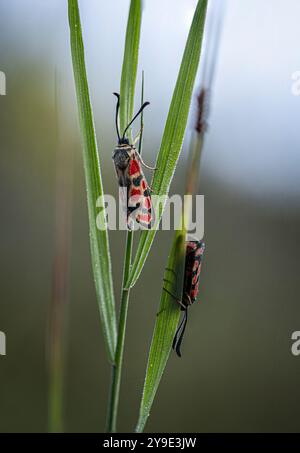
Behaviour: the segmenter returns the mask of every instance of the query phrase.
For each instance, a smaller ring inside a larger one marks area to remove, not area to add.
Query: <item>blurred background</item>
[[[205,241],[207,246],[200,293],[200,303],[192,307],[181,360],[172,353],[145,430],[152,432],[300,431],[300,358],[291,354],[291,333],[300,329],[299,241],[300,217],[300,139],[299,132],[300,98],[292,95],[292,73],[300,69],[299,42],[300,3],[296,0],[227,0],[214,83],[209,127],[204,146],[198,193],[205,195]],[[85,188],[69,44],[67,1],[55,0],[0,1],[0,70],[6,74],[7,94],[0,97],[0,135],[1,151],[0,184],[1,209],[0,268],[1,283],[0,328],[7,337],[7,356],[0,356],[0,432],[47,432],[48,379],[46,338],[50,303],[53,296],[53,265],[62,265],[57,255],[57,200],[62,200],[62,210],[72,218],[66,228],[70,252],[68,299],[66,310],[67,328],[64,341],[66,357],[64,400],[65,431],[104,431],[110,370],[105,354],[91,272]],[[151,165],[155,161],[196,0],[146,0],[143,15],[137,95],[140,91],[141,71],[145,70],[145,98],[152,103],[145,113],[144,160]],[[79,4],[85,41],[87,65],[106,194],[117,194],[117,186],[110,156],[117,139],[114,126],[115,100],[111,93],[118,90],[129,1],[80,0]],[[131,295],[125,352],[119,424],[120,431],[132,431],[137,419],[148,351],[162,286],[162,276],[173,234],[161,231],[157,236],[141,277]],[[125,232],[110,232],[116,300],[119,299]],[[190,121],[180,160],[172,186],[172,193],[182,193],[192,121]]]

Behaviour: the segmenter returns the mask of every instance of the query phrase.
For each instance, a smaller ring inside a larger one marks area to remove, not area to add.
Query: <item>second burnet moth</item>
[[[184,274],[182,297],[183,298],[179,299],[164,287],[164,290],[177,300],[181,307],[181,310],[185,312],[175,334],[172,347],[176,352],[179,357],[181,357],[181,346],[187,322],[188,312],[188,307],[196,301],[199,289],[199,283],[202,261],[205,249],[205,245],[203,241],[195,240],[186,241],[185,263]],[[165,282],[171,282],[168,280],[164,279]]]
[[[132,229],[134,224],[134,220],[144,228],[151,229],[151,224],[154,220],[154,212],[151,199],[150,189],[142,170],[142,165],[150,169],[155,170],[147,166],[143,161],[140,155],[136,149],[135,144],[140,137],[141,131],[131,145],[126,137],[126,132],[135,120],[150,102],[145,102],[127,126],[121,136],[119,131],[118,122],[118,115],[120,104],[120,95],[117,93],[113,93],[117,98],[116,115],[115,120],[118,139],[118,143],[112,155],[119,185],[122,190],[121,193],[126,212],[127,228]]]

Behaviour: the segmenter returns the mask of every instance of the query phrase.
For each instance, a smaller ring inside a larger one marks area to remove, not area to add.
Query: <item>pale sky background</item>
[[[280,203],[294,202],[300,192],[300,139],[299,134],[300,98],[291,95],[292,73],[300,68],[300,29],[299,25],[300,9],[300,0],[228,0],[224,20],[215,81],[209,131],[203,157],[202,170],[243,192],[258,199],[267,198]],[[147,112],[147,130],[145,134],[145,154],[157,151],[189,26],[197,0],[145,0],[141,41],[140,68],[145,70],[146,96],[152,103]],[[25,59],[32,58],[49,61],[49,72],[56,63],[66,82],[66,103],[73,109],[74,94],[69,49],[67,13],[67,0],[10,0],[0,0],[1,12],[6,15],[4,28],[1,33],[1,48],[10,53],[16,51]],[[113,146],[113,122],[114,100],[110,93],[118,89],[123,50],[123,45],[129,1],[125,0],[104,1],[98,0],[80,0],[80,4],[89,76],[96,118],[101,117],[97,131],[100,136],[106,130],[111,130],[111,146]],[[7,82],[9,94],[9,77]]]

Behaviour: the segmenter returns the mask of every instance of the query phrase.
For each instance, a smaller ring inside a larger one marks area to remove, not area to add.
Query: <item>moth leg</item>
[[[174,269],[166,267],[165,270],[172,272],[175,276],[176,277],[177,277],[176,272],[175,273]]]
[[[146,164],[144,162],[140,154],[137,153],[137,154],[142,165],[146,168],[150,170],[156,171],[157,167],[153,167],[149,166]],[[142,131],[142,129],[134,140],[133,145],[134,145],[139,138],[141,134]]]
[[[149,166],[146,164],[144,162],[141,157],[142,156],[139,156],[141,163],[144,167],[150,170],[151,170],[155,171],[157,168],[158,167],[153,167]]]
[[[175,283],[177,279],[177,276],[174,270],[170,268],[165,268],[166,271],[172,272],[172,275],[175,277]],[[173,281],[171,281],[165,278],[163,278],[163,281],[168,283],[172,284],[174,283],[174,279]]]
[[[187,298],[189,305],[192,305],[192,301],[190,295],[186,293],[185,296]]]
[[[180,306],[184,308],[185,311],[186,309],[186,307],[180,299],[179,300],[177,296],[173,294],[165,288],[163,286],[163,290],[166,292],[176,300],[176,302],[178,302]]]

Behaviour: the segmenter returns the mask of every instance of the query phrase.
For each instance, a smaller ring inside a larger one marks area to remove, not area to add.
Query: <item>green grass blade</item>
[[[141,0],[131,0],[129,13],[126,32],[126,37],[123,62],[120,89],[120,93],[121,97],[120,102],[120,133],[122,134],[126,127],[129,123],[133,116],[135,90],[138,62],[138,55],[140,38],[140,34],[142,11],[142,4]]]
[[[127,25],[120,89],[120,131],[122,135],[125,128],[130,121],[133,115],[135,90],[137,69],[141,21],[142,11],[141,0],[131,0]],[[107,432],[117,432],[117,421],[121,380],[126,328],[130,291],[125,288],[125,284],[128,278],[130,270],[132,258],[133,235],[133,231],[127,231],[123,272],[123,276],[117,342],[115,360],[112,372],[112,380],[108,407],[107,422]]]
[[[155,396],[166,365],[171,349],[173,340],[177,327],[180,316],[180,306],[173,297],[163,290],[150,349],[142,398],[138,422],[136,428],[136,432],[142,432],[149,416],[153,401]],[[169,280],[173,283],[165,283],[166,287],[172,294],[177,295],[181,300],[185,258],[185,235],[182,231],[175,236],[165,273],[165,279]]]
[[[197,5],[187,41],[171,103],[158,156],[156,164],[156,169],[151,186],[154,194],[163,195],[167,195],[175,170],[181,149],[188,116],[192,93],[199,62],[204,28],[207,4],[207,0],[199,0]],[[137,251],[126,286],[131,287],[135,284],[141,272],[155,236],[156,229],[141,232]],[[161,218],[162,213],[159,213],[159,218]]]
[[[116,324],[115,307],[108,236],[107,229],[99,230],[96,224],[96,216],[102,225],[106,225],[105,213],[103,209],[99,213],[96,209],[96,203],[98,199],[98,205],[104,206],[103,191],[97,145],[92,110],[89,93],[85,63],[84,50],[78,4],[77,0],[68,0],[68,5],[70,32],[70,40],[75,84],[77,99],[80,129],[83,148],[83,156],[87,195],[90,236],[90,243],[93,273],[102,326],[109,359],[113,362],[114,358],[116,343]]]

